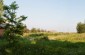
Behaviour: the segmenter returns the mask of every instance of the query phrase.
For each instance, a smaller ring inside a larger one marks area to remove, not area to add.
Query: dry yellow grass
[[[53,36],[49,36],[47,37],[51,40],[58,40],[65,41],[78,42],[85,42],[85,33],[81,34],[69,34],[63,35],[65,34]]]

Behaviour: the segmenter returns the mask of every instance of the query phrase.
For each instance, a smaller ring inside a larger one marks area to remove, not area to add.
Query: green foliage
[[[33,33],[40,32],[50,32],[43,29],[37,28],[33,28],[29,31]]]
[[[5,39],[0,39],[0,55],[85,55],[85,42],[84,44],[85,40],[83,43],[82,40],[84,40],[85,38],[84,34],[81,39],[80,37],[82,36],[79,34],[80,35],[72,34],[68,35],[70,34],[58,33],[36,33],[36,31],[39,32],[42,30],[38,29],[34,29],[31,31],[35,33],[29,35],[29,37],[25,38],[21,38],[22,34],[23,34],[23,30],[25,29],[27,30],[25,26],[22,22],[23,21],[27,18],[24,16],[23,15],[17,18],[16,13],[16,9],[17,11],[18,7],[16,3],[17,2],[13,2],[12,4],[8,6],[6,4],[4,7],[4,18],[0,19],[1,23],[4,23],[4,20],[6,20],[5,32],[4,34],[5,38],[4,36]],[[78,33],[84,32],[85,24],[80,23],[79,25],[78,23],[77,30],[79,31]],[[56,40],[51,40],[53,39],[49,40],[48,38],[48,35],[52,37],[55,36],[57,36],[56,38],[58,39]],[[81,41],[82,42],[76,42],[74,43],[71,41],[76,40],[78,41],[79,40],[82,39]],[[30,39],[34,38],[35,39],[30,41],[30,40],[28,39],[32,38]],[[35,45],[34,43],[33,45],[33,41],[35,42],[36,41]],[[71,40],[70,41],[70,42],[67,41]],[[8,42],[10,41],[11,43]],[[26,30],[25,32],[27,32]],[[82,29],[84,30],[81,30]],[[65,41],[62,41],[63,40]]]
[[[31,44],[31,42],[26,39],[21,39],[23,38],[20,39],[19,37],[19,42],[14,43],[16,44],[10,44],[6,42],[8,41],[5,40],[0,40],[0,50],[0,55],[85,55],[85,43],[83,42],[72,43],[67,41],[60,41],[54,40],[44,41],[46,40],[41,41],[37,41],[36,44]],[[2,43],[1,44],[2,41],[4,42]]]
[[[6,20],[1,17],[0,18],[0,24],[4,24]]]
[[[5,28],[5,32],[4,36],[7,37],[8,40],[10,41],[16,39],[16,37],[15,39],[16,35],[22,35],[23,33],[24,28],[27,27],[21,22],[24,21],[26,18],[28,18],[23,15],[19,17],[17,17],[16,12],[17,9],[19,8],[17,4],[15,3],[17,2],[13,2],[12,4],[8,6],[9,5],[4,5],[4,15],[3,13],[4,18],[2,18],[6,20],[5,23],[6,24]]]
[[[4,23],[6,21],[2,18],[3,12],[3,0],[0,0],[0,24]]]
[[[2,16],[3,10],[3,0],[0,0],[0,18]]]
[[[36,28],[32,28],[31,31],[32,32],[36,32]]]
[[[26,38],[32,41],[34,40],[37,41],[45,40],[49,40],[47,35],[45,35],[42,33],[35,33],[31,34],[27,37]]]
[[[85,33],[85,23],[81,23],[81,22],[77,24],[77,32],[80,33]]]
[[[60,37],[59,35],[56,35],[57,38],[58,36],[57,40],[48,40],[48,41],[39,37],[43,36],[41,37],[45,36],[42,32],[41,34],[37,33],[35,34],[31,34],[28,36],[31,36],[33,38],[41,38],[39,39],[35,39],[37,40],[36,43],[33,43],[34,39],[33,41],[30,41],[26,38],[20,38],[22,37],[18,38],[16,37],[18,41],[18,42],[13,43],[9,44],[7,40],[5,39],[0,40],[0,54],[3,55],[85,55],[85,41],[82,41],[82,39],[85,40],[85,34],[64,34],[66,35],[62,34],[62,36],[60,33]],[[62,39],[60,41],[59,37]],[[19,36],[18,34],[17,36]],[[65,41],[62,41],[63,40]],[[75,40],[77,41],[74,41]]]

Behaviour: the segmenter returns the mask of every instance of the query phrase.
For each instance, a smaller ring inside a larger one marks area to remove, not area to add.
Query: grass
[[[85,55],[85,34],[84,33],[82,34],[71,33],[71,34],[66,33],[64,34],[65,33],[59,34],[56,33],[54,34],[55,33],[47,34],[46,33],[40,34],[39,33],[35,34],[34,33],[32,34],[33,33],[29,34],[29,37],[21,38],[20,39],[19,41],[13,44],[9,44],[7,40],[5,39],[0,40],[0,55]],[[29,40],[28,38],[31,37],[36,39],[33,40]],[[41,38],[43,37],[45,36],[45,37],[46,38]],[[48,40],[46,37],[47,36],[48,36]]]
[[[77,34],[69,34],[63,35],[65,34],[54,36],[49,36],[47,37],[51,40],[57,40],[64,41],[77,42],[85,42],[85,33],[81,34],[79,34],[75,33]]]

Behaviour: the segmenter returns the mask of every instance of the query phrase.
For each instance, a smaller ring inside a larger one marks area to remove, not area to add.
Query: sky
[[[37,28],[49,30],[53,31],[62,32],[76,32],[76,26],[78,22],[84,22],[85,18],[85,0],[4,0],[4,4],[8,5],[12,3],[14,1],[16,1],[19,7],[18,11],[17,9],[17,14],[18,16],[23,15],[28,16],[28,18],[24,22],[30,30],[32,28]]]

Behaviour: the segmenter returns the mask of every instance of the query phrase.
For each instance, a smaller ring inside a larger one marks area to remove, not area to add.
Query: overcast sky
[[[18,14],[17,12],[18,16],[20,15],[24,15],[28,16],[27,20],[24,22],[27,26],[29,29],[34,28],[32,27],[38,28],[50,30],[54,30],[60,32],[76,32],[76,24],[79,22],[84,22],[85,18],[85,0],[5,0],[4,3],[4,4],[8,4],[7,5],[13,2],[14,1],[16,1],[20,8],[18,10]]]

